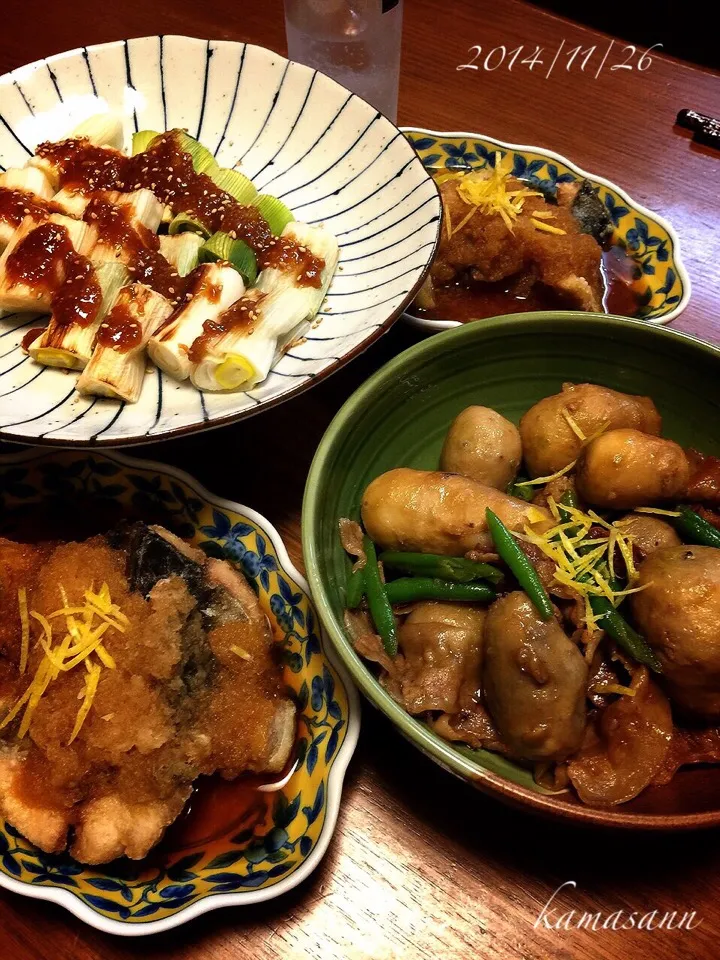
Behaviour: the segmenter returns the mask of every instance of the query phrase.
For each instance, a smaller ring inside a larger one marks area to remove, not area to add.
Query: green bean
[[[563,522],[567,522],[572,519],[570,513],[562,508],[564,507],[569,507],[575,509],[579,509],[579,501],[575,491],[573,488],[569,488],[563,493],[558,507],[561,518]]]
[[[351,572],[347,582],[346,593],[346,605],[348,609],[355,609],[359,607],[365,592],[365,585],[364,568],[359,568]]]
[[[399,579],[386,584],[387,596],[392,604],[401,604],[429,600],[441,600],[484,603],[494,600],[497,592],[489,585],[480,583],[457,583],[434,578],[410,577]]]
[[[382,640],[385,651],[391,657],[396,657],[398,646],[397,631],[395,619],[385,585],[382,581],[380,574],[375,546],[366,535],[363,539],[364,550],[367,558],[364,570],[365,591],[369,609],[375,627]]]
[[[553,607],[548,594],[538,576],[537,572],[529,559],[519,546],[510,532],[500,519],[491,509],[486,508],[486,517],[489,530],[499,556],[509,568],[538,611],[542,619],[548,621],[554,614]]]
[[[504,577],[503,572],[490,564],[472,561],[464,558],[430,554],[394,552],[381,553],[379,559],[383,565],[410,575],[417,575],[462,583],[483,579],[498,584]]]
[[[656,673],[662,673],[662,667],[654,652],[642,636],[631,627],[607,597],[592,594],[589,599],[591,609],[598,620],[598,625],[630,656],[636,661],[649,667]],[[573,518],[563,507],[579,508],[579,504],[574,489],[568,489],[563,495],[558,506],[562,521],[567,522]],[[622,590],[622,583],[616,579],[610,582],[610,588],[614,591]],[[588,572],[580,580],[587,583],[593,579]],[[603,563],[603,573],[609,577],[609,569]]]
[[[662,673],[662,667],[656,655],[644,638],[629,625],[607,597],[594,595],[590,597],[590,605],[593,612],[598,619],[598,625],[627,653],[636,661],[649,667],[656,673]]]
[[[720,532],[697,513],[686,506],[679,506],[680,516],[676,518],[672,518],[673,524],[684,541],[688,543],[720,548]]]
[[[536,491],[534,487],[522,482],[528,478],[519,476],[507,486],[506,494],[530,502],[534,498]]]

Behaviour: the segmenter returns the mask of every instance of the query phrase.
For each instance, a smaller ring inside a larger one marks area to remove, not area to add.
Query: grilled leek
[[[176,310],[174,316],[161,332],[150,339],[148,349],[151,359],[163,370],[178,380],[185,380],[191,375],[192,363],[188,355],[193,342],[202,335],[204,322],[216,318],[244,294],[244,284],[241,276],[233,267],[219,262],[202,265],[195,270],[190,288],[186,295],[187,303]]]
[[[123,123],[119,116],[110,112],[105,112],[90,116],[75,127],[68,136],[72,138],[81,138],[86,139],[95,146],[106,146],[121,150],[123,146]]]
[[[50,310],[53,292],[58,284],[65,281],[65,266],[62,259],[49,258],[46,267],[46,275],[34,278],[30,281],[17,281],[8,274],[8,260],[16,255],[21,257],[23,244],[32,244],[32,233],[38,228],[49,222],[65,229],[68,239],[77,253],[86,256],[95,244],[97,238],[95,230],[83,222],[72,219],[60,214],[51,214],[42,221],[30,216],[25,217],[0,257],[0,310],[37,312]]]
[[[52,187],[42,171],[35,168],[28,167],[24,168],[11,168],[0,174],[0,194],[12,191],[15,197],[11,199],[11,210],[17,201],[17,205],[22,213],[23,208],[20,204],[26,198],[30,203],[48,201],[52,196]],[[5,218],[0,214],[0,251],[10,242],[17,227],[17,219],[13,216]],[[30,214],[33,210],[29,206],[24,209],[25,214]]]
[[[9,168],[4,172],[0,174],[0,188],[24,191],[43,200],[50,200],[53,195],[53,189],[48,179],[42,171],[36,168],[27,167],[23,168]]]
[[[165,235],[159,237],[159,246],[160,252],[170,264],[174,266],[180,276],[184,277],[188,275],[198,266],[200,249],[203,244],[203,239],[195,233],[184,232],[173,236]]]
[[[112,192],[96,195],[110,203],[126,209],[131,223],[135,227],[143,227],[153,233],[157,232],[163,217],[164,207],[151,190],[146,188],[142,188],[128,193]]]
[[[237,389],[242,386],[248,388],[262,380],[268,375],[275,355],[279,338],[291,332],[301,323],[314,317],[321,304],[337,265],[339,251],[336,239],[323,228],[294,222],[288,225],[283,232],[283,237],[290,237],[306,247],[316,256],[324,258],[320,287],[301,286],[290,271],[268,266],[260,273],[255,290],[263,295],[258,301],[255,310],[257,317],[253,324],[243,325],[240,329],[226,333],[205,346],[203,357],[193,369],[191,378],[194,385],[200,389],[213,391]]]
[[[143,284],[134,283],[121,289],[115,304],[101,324],[92,357],[79,378],[77,386],[78,393],[107,397],[133,403],[139,399],[146,367],[145,354],[148,340],[162,325],[172,313],[172,306],[164,297]]]
[[[99,266],[95,272],[102,291],[102,300],[96,319],[90,324],[73,323],[69,324],[59,324],[51,314],[47,329],[28,347],[28,352],[33,359],[42,365],[69,369],[83,369],[91,358],[97,333],[105,317],[113,306],[122,288],[129,282],[130,276],[126,267],[122,263],[108,262]]]
[[[115,191],[98,191],[93,194],[88,194],[72,187],[64,187],[53,196],[53,203],[61,207],[65,214],[77,219],[82,219],[91,200],[96,199],[127,209],[131,223],[135,226],[142,226],[154,233],[158,230],[163,216],[164,206],[148,188],[126,193]]]

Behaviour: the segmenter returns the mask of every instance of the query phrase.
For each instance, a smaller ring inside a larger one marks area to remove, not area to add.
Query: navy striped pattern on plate
[[[91,114],[108,109],[125,115],[127,143],[134,130],[185,127],[215,153],[221,165],[241,168],[261,190],[279,196],[301,221],[324,225],[338,237],[341,252],[339,268],[315,324],[293,335],[293,346],[280,354],[268,379],[251,392],[223,394],[201,393],[188,383],[178,383],[153,368],[148,372],[141,400],[133,405],[78,396],[74,388],[75,376],[38,366],[21,351],[21,340],[38,319],[18,314],[0,319],[0,437],[64,445],[138,443],[238,419],[291,396],[329,374],[374,340],[403,311],[421,282],[437,243],[441,211],[437,190],[410,146],[394,125],[372,107],[324,75],[258,46],[165,35],[122,41],[75,50],[26,66],[0,78],[0,167],[22,166],[40,141],[63,138],[74,125]]]

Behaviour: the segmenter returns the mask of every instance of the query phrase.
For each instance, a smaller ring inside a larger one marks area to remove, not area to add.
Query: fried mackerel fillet
[[[559,204],[548,204],[542,196],[528,196],[520,213],[510,229],[498,213],[478,210],[468,219],[469,207],[458,194],[458,180],[448,180],[439,187],[446,216],[457,226],[450,238],[444,229],[430,275],[436,284],[447,285],[468,272],[475,281],[496,282],[512,279],[517,293],[527,293],[537,282],[555,292],[567,306],[595,312],[602,308],[601,248],[593,237],[584,232],[572,211],[573,195],[561,194]],[[539,231],[532,220],[552,215],[546,223],[554,232]],[[522,182],[509,177],[506,187],[517,192],[528,186]]]
[[[103,863],[123,855],[137,860],[145,856],[184,807],[196,776],[218,772],[229,780],[245,772],[279,772],[287,762],[295,737],[295,706],[285,694],[267,619],[246,580],[225,562],[209,559],[161,528],[137,524],[117,534],[78,543],[33,546],[0,540],[0,813],[26,837],[46,852],[58,853],[66,849],[82,863]]]

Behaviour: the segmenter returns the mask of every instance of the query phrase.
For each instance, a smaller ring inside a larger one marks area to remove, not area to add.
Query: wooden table
[[[337,832],[322,866],[294,892],[258,908],[214,912],[173,933],[137,942],[100,935],[58,908],[7,894],[0,895],[0,957],[111,960],[139,955],[148,958],[316,958],[320,960],[415,958],[449,960],[460,957],[605,960],[629,955],[666,960],[720,955],[720,835],[670,836],[599,835],[539,821],[507,809],[446,774],[406,744],[383,718],[366,706],[359,748],[349,770]],[[666,214],[677,228],[693,283],[693,300],[675,327],[709,339],[720,340],[717,291],[720,278],[720,156],[695,145],[672,124],[677,110],[685,106],[720,115],[719,76],[656,55],[646,72],[597,70],[556,68],[546,80],[547,67],[558,46],[607,49],[609,39],[512,0],[407,0],[399,116],[400,122],[440,129],[480,131],[511,141],[549,146],[587,169],[621,183],[639,201]],[[278,526],[300,567],[299,514],[306,469],[329,420],[355,387],[390,357],[419,339],[416,333],[399,323],[382,341],[340,373],[293,402],[236,427],[138,451],[186,467],[215,492],[255,506]],[[158,33],[253,41],[285,52],[284,24],[280,0],[199,3],[194,0],[49,3],[45,0],[13,0],[4,6],[0,45],[0,72],[76,45]],[[577,916],[555,930],[534,926],[543,906],[561,884],[574,881],[558,895],[553,921],[570,909],[602,914],[598,924],[618,910],[696,912],[692,930],[577,930]],[[457,70],[473,44],[514,50],[520,43],[546,48],[546,69]],[[611,63],[624,60],[621,41],[613,47]]]

